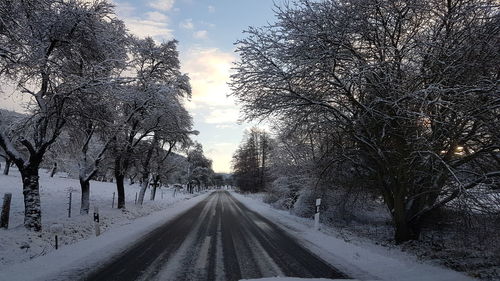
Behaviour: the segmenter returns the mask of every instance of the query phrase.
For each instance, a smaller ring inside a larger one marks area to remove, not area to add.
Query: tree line
[[[157,44],[152,38],[138,38],[128,33],[123,22],[115,16],[113,5],[105,0],[92,2],[56,0],[0,1],[0,79],[5,83],[11,84],[24,96],[29,98],[25,115],[14,116],[3,113],[0,119],[0,148],[7,163],[15,163],[21,174],[25,207],[24,227],[37,231],[42,230],[40,201],[39,172],[41,165],[61,159],[60,163],[75,168],[82,190],[81,213],[86,215],[89,211],[90,181],[111,166],[117,188],[118,208],[125,208],[125,196],[124,181],[127,175],[137,174],[141,185],[138,201],[142,203],[149,183],[156,188],[177,164],[169,159],[183,159],[174,150],[187,151],[188,156],[185,166],[194,170],[183,177],[189,182],[197,180],[198,186],[209,183],[213,174],[210,161],[204,157],[201,145],[193,143],[189,136],[199,133],[192,129],[192,118],[183,104],[192,95],[188,76],[180,72],[176,39]],[[205,161],[200,167],[192,161]]]
[[[239,187],[239,189],[243,191],[256,192],[265,190],[265,186],[269,179],[268,159],[272,145],[271,142],[272,140],[268,133],[253,127],[245,135],[240,146],[234,153],[232,163],[234,184]]]
[[[275,7],[277,22],[263,27],[250,27],[245,38],[236,43],[240,61],[236,63],[231,85],[233,94],[242,106],[246,120],[269,120],[275,143],[273,157],[275,173],[271,181],[286,177],[289,181],[326,189],[360,189],[382,198],[392,218],[397,243],[419,238],[423,221],[436,210],[470,194],[471,189],[490,196],[468,202],[484,208],[498,203],[498,194],[489,192],[500,187],[500,93],[498,89],[500,57],[500,19],[498,2],[486,0],[472,1],[450,0],[371,0],[321,1],[300,0]],[[245,161],[255,162],[254,158],[245,158],[245,145],[236,153],[234,166],[237,175]]]

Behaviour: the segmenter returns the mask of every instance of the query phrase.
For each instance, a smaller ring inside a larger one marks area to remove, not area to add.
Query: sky
[[[193,138],[202,144],[206,155],[213,160],[213,169],[217,172],[230,172],[231,160],[232,155],[240,143],[244,130],[252,125],[238,122],[241,116],[233,98],[226,96],[231,93],[228,84],[232,65],[238,58],[235,52],[234,42],[245,37],[242,31],[251,26],[262,26],[274,20],[273,0],[111,0],[116,6],[116,13],[125,23],[129,31],[139,37],[150,36],[159,43],[173,39],[179,40],[178,47],[182,72],[189,74],[193,92],[191,100],[186,104],[194,119],[194,129],[201,133]],[[23,109],[19,97],[2,88],[4,93],[0,96],[1,107],[19,111]]]
[[[190,76],[193,91],[191,101],[186,104],[194,119],[194,129],[201,133],[193,139],[202,143],[206,155],[213,160],[213,169],[217,172],[230,172],[231,157],[241,140],[243,132],[251,124],[240,124],[236,121],[240,118],[239,109],[232,98],[226,96],[231,92],[228,85],[232,65],[236,58],[234,42],[244,37],[243,31],[250,26],[263,26],[274,19],[273,0],[118,0],[112,0],[116,5],[116,13],[125,23],[130,32],[139,36],[150,36],[159,42],[166,41],[174,38],[180,42],[178,46],[181,65],[181,70]]]

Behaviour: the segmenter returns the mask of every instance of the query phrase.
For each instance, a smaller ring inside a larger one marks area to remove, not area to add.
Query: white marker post
[[[314,216],[314,226],[315,230],[319,230],[319,214],[320,214],[319,210],[321,202],[321,199],[319,198],[317,199],[316,200],[316,212]]]
[[[97,206],[95,206],[94,209],[94,214],[95,230],[96,236],[99,236],[100,234],[99,217],[99,211]]]

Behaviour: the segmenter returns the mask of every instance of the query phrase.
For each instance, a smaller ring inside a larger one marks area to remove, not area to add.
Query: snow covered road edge
[[[13,265],[0,271],[0,280],[20,281],[43,280],[66,280],[77,273],[83,274],[88,272],[91,268],[95,269],[102,264],[125,250],[133,243],[159,226],[173,219],[189,209],[206,198],[208,193],[187,200],[181,201],[172,205],[165,209],[137,219],[126,225],[111,229],[98,237],[94,237],[81,241],[27,262]]]
[[[361,280],[389,280],[412,281],[430,280],[443,281],[463,281],[475,279],[458,272],[438,266],[422,263],[416,257],[398,250],[385,248],[374,244],[366,239],[356,238],[354,242],[342,239],[336,230],[322,226],[322,231],[313,231],[313,221],[292,215],[285,211],[275,209],[259,200],[248,197],[238,193],[231,192],[236,198],[250,209],[262,215],[273,222],[281,226],[293,237],[314,253],[353,278]]]

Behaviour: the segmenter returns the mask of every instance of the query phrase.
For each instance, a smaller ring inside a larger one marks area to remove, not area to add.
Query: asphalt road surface
[[[279,276],[289,276],[309,278],[347,278],[345,275],[303,247],[280,228],[263,217],[247,208],[227,192],[219,191],[212,193],[204,200],[183,214],[153,231],[125,252],[83,279],[92,281],[131,280],[237,280],[245,278],[255,278]]]

